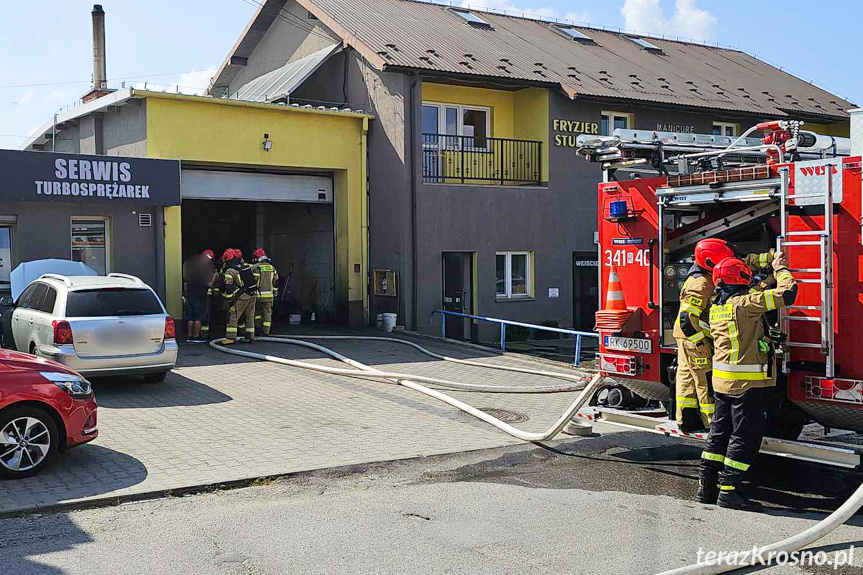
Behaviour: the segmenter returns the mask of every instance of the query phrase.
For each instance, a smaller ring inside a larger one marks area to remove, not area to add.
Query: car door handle
[[[30,319],[28,323],[30,324],[28,325],[32,325],[34,324],[34,320],[32,319]]]

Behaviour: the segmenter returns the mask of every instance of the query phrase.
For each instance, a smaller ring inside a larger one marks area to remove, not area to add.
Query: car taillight
[[[176,337],[174,320],[171,316],[167,316],[165,321],[164,338],[167,339],[173,339]]]
[[[53,341],[55,345],[64,345],[73,344],[73,336],[71,328],[68,322],[64,320],[52,320],[53,332]]]

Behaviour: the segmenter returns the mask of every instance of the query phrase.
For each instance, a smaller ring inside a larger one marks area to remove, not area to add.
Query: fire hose
[[[210,341],[210,346],[220,351],[242,357],[267,361],[335,375],[365,378],[381,379],[395,383],[444,402],[477,418],[518,439],[532,442],[549,440],[558,435],[597,389],[602,378],[600,374],[594,376],[571,405],[555,423],[543,433],[526,432],[450,396],[420,384],[416,381],[454,389],[476,391],[480,388],[513,389],[513,386],[478,386],[439,379],[379,370],[351,359],[328,348],[304,340],[275,336],[257,338],[258,341],[293,344],[317,350],[352,367],[348,369],[317,365],[224,346],[221,340]],[[863,483],[844,504],[824,519],[801,533],[762,547],[747,561],[733,564],[713,563],[698,563],[662,572],[656,575],[717,575],[760,564],[754,557],[774,557],[778,554],[795,552],[823,538],[842,525],[863,506]],[[575,377],[556,372],[544,372],[507,366],[491,365],[452,358],[436,354],[412,342],[395,338],[364,336],[304,336],[305,339],[376,340],[406,344],[434,357],[453,362],[508,371],[545,375],[567,379]],[[520,391],[510,391],[510,393],[524,393],[527,388],[522,386]]]
[[[284,337],[269,336],[256,338],[256,341],[293,344],[316,350],[346,364],[352,368],[339,368],[313,364],[224,346],[222,340],[211,341],[210,346],[217,350],[237,356],[266,361],[337,375],[364,378],[381,379],[395,383],[444,402],[489,424],[518,439],[534,442],[550,440],[561,432],[570,422],[580,408],[584,406],[595,391],[603,377],[598,374],[591,379],[571,405],[551,427],[543,432],[526,432],[448,395],[416,382],[421,382],[464,391],[484,391],[491,388],[501,389],[505,386],[485,386],[458,383],[440,379],[379,370],[351,359],[328,348],[303,340]],[[416,344],[399,339],[368,336],[296,336],[302,338],[377,340],[406,343],[430,355],[461,363],[466,361],[437,355]],[[493,366],[494,369],[519,372],[537,373],[559,377],[574,378],[568,374],[553,372],[537,372],[509,366]],[[558,391],[575,391],[574,384],[559,387]],[[520,385],[514,393],[523,393],[533,388]],[[492,367],[478,362],[467,363],[484,367]]]

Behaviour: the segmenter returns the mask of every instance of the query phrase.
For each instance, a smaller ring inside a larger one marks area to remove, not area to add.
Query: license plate
[[[618,336],[604,336],[604,345],[606,349],[614,350],[629,351],[646,354],[652,353],[652,340],[648,339],[628,337]]]

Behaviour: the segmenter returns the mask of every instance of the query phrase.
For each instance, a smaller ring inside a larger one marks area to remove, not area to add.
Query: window
[[[158,315],[164,313],[161,305],[155,295],[147,289],[108,288],[110,289],[91,289],[70,291],[67,297],[66,316],[71,317],[98,317],[115,316]]]
[[[530,257],[530,252],[502,252],[496,254],[496,295],[498,299],[519,298],[532,297],[532,285]]]
[[[16,305],[20,309],[29,309],[30,305],[30,301],[33,295],[36,291],[39,286],[44,284],[37,283],[33,283],[26,287],[25,289],[21,294]]]
[[[739,129],[739,124],[735,123],[719,122],[713,122],[713,135],[734,137],[738,135]]]
[[[0,229],[0,289],[11,290],[11,272],[13,263],[12,260],[12,228],[9,226],[2,226]]]
[[[602,136],[608,136],[612,135],[613,131],[617,129],[631,129],[634,124],[634,119],[633,114],[624,112],[602,111],[601,120],[601,127],[600,131]]]
[[[553,26],[553,28],[559,31],[565,35],[573,40],[581,42],[590,43],[594,42],[592,38],[586,35],[575,28],[570,26]]]
[[[72,260],[84,263],[101,275],[107,275],[110,266],[109,255],[109,236],[110,238],[108,220],[103,218],[72,218],[71,226]]]
[[[640,46],[644,49],[651,52],[662,52],[661,48],[643,38],[630,36],[627,36],[628,39],[633,42]]]
[[[49,286],[48,286],[44,296],[40,304],[38,309],[41,311],[49,314],[53,314],[57,293],[55,289]]]
[[[461,18],[469,24],[473,26],[487,28],[491,28],[490,24],[478,16],[469,11],[452,9],[451,11],[456,15]]]
[[[490,122],[491,112],[490,108],[445,104],[431,103],[425,102],[423,106],[423,134],[441,134],[447,136],[459,136],[452,138],[441,138],[440,144],[447,149],[461,148],[470,149],[487,149],[488,145],[487,138],[492,136]]]

